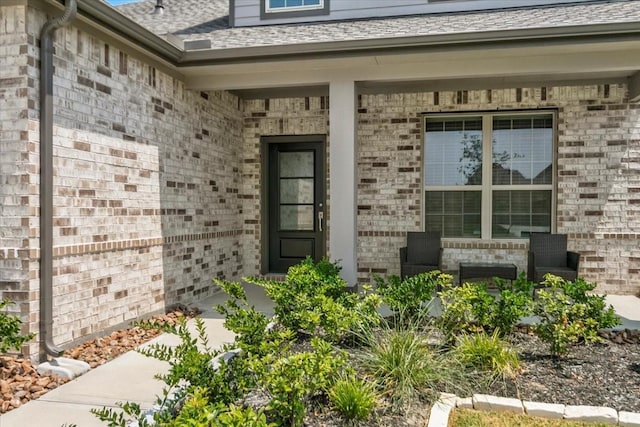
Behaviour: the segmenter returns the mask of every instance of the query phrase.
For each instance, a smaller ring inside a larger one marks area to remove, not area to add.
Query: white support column
[[[330,196],[329,253],[332,260],[339,260],[342,267],[342,277],[351,284],[355,284],[357,279],[357,252],[356,248],[357,236],[356,217],[357,213],[356,198],[356,115],[356,95],[355,82],[349,79],[330,81],[329,96],[330,119],[329,154]]]

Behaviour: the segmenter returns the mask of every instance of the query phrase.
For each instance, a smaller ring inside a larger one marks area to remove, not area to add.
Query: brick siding
[[[192,302],[216,292],[212,277],[238,278],[242,269],[241,239],[244,227],[237,214],[241,208],[240,185],[242,118],[237,97],[227,92],[198,92],[185,89],[183,82],[141,60],[70,25],[55,32],[54,119],[54,342],[63,346],[103,330],[158,311],[175,302]],[[39,121],[36,60],[39,54],[35,40],[46,17],[35,9],[13,6],[2,8],[3,30],[12,29],[12,34],[2,34],[3,55],[9,58],[11,81],[1,87],[0,96],[16,108],[2,109],[2,156],[0,173],[2,202],[0,249],[0,293],[21,302],[25,331],[38,331],[39,189]],[[38,350],[35,340],[25,351],[33,356]],[[11,230],[11,239],[6,239],[4,229]]]
[[[245,274],[260,274],[262,262],[261,247],[261,235],[262,219],[260,215],[260,189],[261,163],[260,138],[264,136],[299,135],[327,135],[329,118],[328,97],[322,96],[314,97],[288,98],[273,98],[250,100],[244,101],[244,127],[243,150],[244,156],[242,174],[242,192],[243,206],[242,215],[244,223],[243,258],[247,261],[245,265]],[[327,136],[325,164],[329,165],[329,139]],[[331,205],[328,200],[329,188],[329,173],[327,167],[327,206]],[[329,224],[330,210],[325,210],[326,224]],[[328,239],[329,231],[328,227],[325,234]]]
[[[54,341],[63,346],[178,302],[192,302],[216,292],[212,277],[232,279],[261,272],[261,163],[260,136],[329,134],[329,101],[327,96],[242,100],[227,92],[199,92],[186,89],[183,81],[135,55],[70,26],[56,31],[54,66]],[[406,232],[422,228],[422,116],[426,112],[553,108],[558,110],[557,231],[570,234],[569,247],[582,253],[581,275],[598,283],[603,292],[636,293],[640,290],[640,106],[628,102],[624,84],[360,95],[357,108],[357,171],[358,281],[370,282],[373,274],[398,274],[398,248],[404,245]],[[29,6],[3,6],[0,10],[0,55],[3,61],[0,94],[0,294],[19,303],[11,309],[22,315],[26,331],[38,332],[39,312],[39,187],[38,34],[47,17]],[[459,261],[510,261],[525,271],[527,242],[445,239],[444,269],[456,273]],[[39,351],[35,341],[24,349],[31,356]]]
[[[640,237],[640,172],[640,105],[628,103],[625,84],[436,92],[361,95],[358,102],[358,279],[362,282],[370,282],[372,274],[399,274],[398,248],[404,245],[407,231],[416,231],[422,228],[422,117],[425,112],[490,111],[518,109],[554,108],[558,109],[557,212],[557,232],[569,234],[569,247],[582,253],[581,276],[598,283],[599,291],[613,293],[637,293],[640,289],[640,249],[637,244]],[[527,243],[444,239],[444,269],[455,274],[461,261],[477,261],[512,262],[525,272]]]
[[[24,322],[23,333],[32,331],[30,311],[37,287],[33,289],[31,282],[37,273],[32,267],[33,253],[30,249],[36,237],[36,228],[38,223],[37,206],[33,205],[34,196],[38,193],[37,167],[33,163],[37,158],[36,147],[29,138],[29,109],[33,106],[28,94],[34,90],[34,81],[27,69],[35,64],[32,45],[35,39],[26,32],[26,20],[27,8],[23,6],[1,7],[0,20],[0,56],[2,60],[0,76],[0,297],[8,298],[16,303],[8,308],[9,312],[20,315]]]

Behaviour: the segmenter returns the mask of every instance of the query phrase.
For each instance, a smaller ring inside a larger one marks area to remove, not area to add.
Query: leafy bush
[[[193,394],[195,389],[202,389],[207,390],[207,398],[212,402],[232,403],[249,385],[251,378],[243,375],[245,369],[234,369],[232,365],[238,364],[243,362],[241,358],[232,359],[229,364],[222,362],[216,367],[213,362],[214,357],[220,354],[221,350],[213,350],[209,348],[204,322],[199,318],[195,318],[195,324],[197,336],[193,338],[184,319],[174,325],[164,324],[160,325],[154,322],[146,322],[143,326],[159,328],[165,332],[176,334],[180,337],[181,343],[175,347],[157,343],[153,344],[146,348],[141,348],[137,350],[141,354],[170,363],[168,373],[157,376],[172,389],[182,384],[188,385],[183,391],[187,394]]]
[[[100,409],[91,409],[90,412],[94,414],[99,420],[107,423],[108,427],[126,427],[133,421],[137,422],[138,427],[148,427],[152,424],[145,416],[138,404],[129,402],[123,403],[118,402],[117,405],[120,409],[120,410],[104,407]]]
[[[538,297],[533,312],[540,317],[539,323],[533,325],[533,329],[538,337],[549,344],[551,354],[557,356],[568,352],[568,346],[581,341],[588,342],[597,342],[601,340],[598,334],[599,329],[614,327],[620,322],[612,306],[607,307],[604,296],[595,295],[586,293],[595,289],[596,285],[579,278],[572,282],[553,275],[547,274],[543,283],[548,289],[540,289],[537,293]]]
[[[483,325],[489,324],[489,318],[494,299],[487,291],[486,284],[482,283],[476,284],[466,282],[459,286],[452,285],[444,287],[439,294],[442,306],[442,312],[439,323],[446,335],[452,340],[454,336],[466,332],[477,332],[481,330]]]
[[[260,411],[256,412],[251,408],[242,408],[232,404],[226,405],[219,403],[210,403],[205,397],[206,391],[198,389],[190,398],[186,400],[184,406],[176,418],[161,426],[162,427],[235,427],[239,426],[246,427],[276,427],[275,423],[268,423],[265,414]]]
[[[311,397],[330,388],[338,374],[347,362],[346,352],[335,352],[330,343],[314,337],[311,342],[312,351],[280,354],[272,353],[253,361],[252,368],[255,372],[260,372],[259,385],[265,389],[271,397],[268,407],[269,412],[283,425],[296,427],[301,426],[305,413],[306,404]]]
[[[459,337],[457,344],[453,351],[455,356],[467,367],[491,373],[498,376],[507,376],[512,377],[516,375],[519,367],[519,363],[517,352],[499,337],[496,330],[491,336],[483,332],[476,334],[465,334]]]
[[[524,317],[531,314],[533,307],[532,292],[533,284],[527,281],[525,275],[521,274],[511,285],[502,280],[496,280],[499,292],[498,296],[493,296],[488,292],[486,283],[464,283],[459,286],[450,285],[445,287],[443,291],[439,293],[442,305],[442,315],[440,319],[440,325],[451,341],[456,334],[467,332],[494,331],[503,336],[511,332],[516,324]]]
[[[7,299],[2,299],[0,302],[0,325],[0,353],[5,353],[12,349],[19,351],[22,345],[33,338],[35,334],[31,333],[26,335],[21,335],[21,325],[22,323],[18,317],[7,313],[5,309],[9,305],[13,303]]]
[[[186,399],[179,413],[175,416],[167,417],[158,412],[149,418],[144,414],[139,405],[131,403],[119,404],[120,410],[104,407],[100,409],[91,409],[92,413],[96,415],[101,421],[107,422],[109,427],[128,427],[133,422],[139,427],[239,427],[276,427],[275,423],[268,423],[265,415],[260,411],[256,412],[251,408],[241,408],[232,404],[228,405],[218,402],[213,404],[206,398],[207,390],[196,388],[193,394]]]
[[[329,391],[329,398],[332,404],[340,414],[349,420],[363,420],[367,418],[376,406],[377,400],[375,389],[372,384],[358,379],[353,376],[347,376],[338,379]]]
[[[532,294],[534,284],[527,280],[525,273],[523,271],[514,282],[509,283],[505,280],[497,278],[495,280],[499,293],[498,297],[494,299],[494,303],[489,314],[488,321],[489,330],[496,331],[503,336],[510,333],[523,317],[529,316],[533,310],[533,301]]]
[[[340,268],[336,264],[324,259],[315,264],[311,257],[289,269],[284,282],[280,282],[253,277],[245,280],[265,288],[266,293],[275,303],[274,311],[281,325],[294,331],[301,331],[336,342],[348,336],[354,331],[360,331],[368,325],[379,323],[379,316],[376,310],[380,303],[380,296],[367,292],[360,294],[347,292],[347,284],[339,275]]]
[[[405,278],[402,281],[398,276],[392,275],[385,279],[379,276],[374,277],[377,287],[378,294],[382,297],[382,301],[390,307],[396,313],[402,312],[408,315],[412,315],[418,312],[425,304],[434,298],[434,292],[442,286],[451,283],[452,277],[439,271],[432,271]]]
[[[215,310],[225,316],[224,326],[228,329],[236,334],[235,343],[242,349],[249,352],[257,352],[261,344],[266,341],[270,331],[266,330],[269,320],[263,313],[257,312],[253,306],[249,306],[247,300],[245,291],[240,283],[224,281],[219,279],[214,279],[215,283],[231,297],[226,301],[225,305],[218,305]]]

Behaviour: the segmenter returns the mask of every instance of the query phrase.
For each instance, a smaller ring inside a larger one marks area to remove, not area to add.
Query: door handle
[[[320,233],[322,230],[323,232],[322,222],[323,224],[323,211],[319,211],[318,214],[318,225]]]

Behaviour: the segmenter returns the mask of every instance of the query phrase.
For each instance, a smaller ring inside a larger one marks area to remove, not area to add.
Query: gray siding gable
[[[563,3],[572,3],[590,0],[330,0],[328,14],[320,14],[312,12],[308,14],[299,11],[290,13],[282,12],[272,17],[262,11],[261,0],[232,0],[230,6],[234,10],[229,12],[233,18],[231,22],[231,26],[238,27],[325,21],[348,20],[365,18],[416,15],[424,14],[482,10],[521,7],[547,5]]]

